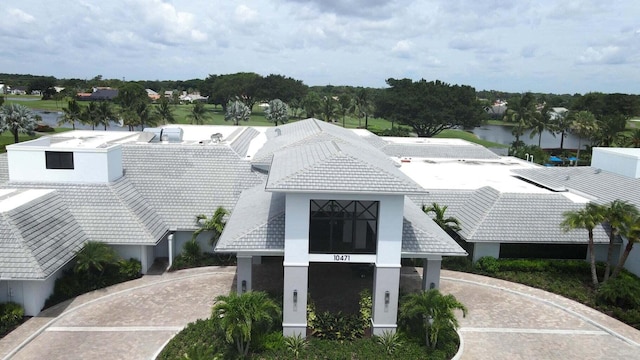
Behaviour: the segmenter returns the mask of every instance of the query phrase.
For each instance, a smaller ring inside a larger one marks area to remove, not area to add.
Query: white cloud
[[[413,43],[409,40],[400,40],[395,44],[391,50],[391,52],[401,57],[405,57],[407,58],[411,56],[412,49],[413,47]]]
[[[14,19],[14,21],[21,23],[27,24],[32,23],[35,21],[35,17],[19,9],[13,8],[8,10],[9,17]]]
[[[578,58],[578,63],[583,64],[621,64],[625,62],[624,53],[620,47],[616,46],[607,46],[599,48],[589,47]]]
[[[258,16],[258,12],[254,10],[243,4],[236,6],[235,13],[235,20],[240,23],[245,24],[250,24],[255,23],[259,20]]]

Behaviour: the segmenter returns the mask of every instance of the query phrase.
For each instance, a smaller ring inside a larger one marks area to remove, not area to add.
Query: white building
[[[462,220],[461,239],[474,260],[482,256],[506,257],[531,253],[554,257],[586,257],[586,235],[578,230],[565,233],[559,228],[563,211],[579,209],[588,201],[607,202],[617,198],[638,203],[640,180],[593,167],[567,168],[544,168],[518,159],[497,156],[484,147],[459,140],[381,138],[363,130],[347,130],[312,118],[277,127],[193,126],[183,125],[133,132],[73,131],[9,146],[6,154],[0,154],[0,221],[0,302],[11,300],[24,303],[28,315],[38,314],[57,277],[70,265],[74,254],[87,240],[100,241],[112,245],[121,256],[138,258],[145,273],[157,257],[173,259],[198,226],[196,214],[212,214],[219,205],[233,212],[215,250],[238,254],[237,290],[247,291],[253,288],[253,264],[268,256],[281,259],[284,269],[284,330],[286,334],[305,333],[309,264],[343,262],[375,265],[373,327],[375,334],[395,328],[401,258],[424,258],[423,288],[438,287],[442,256],[463,256],[467,253],[419,209],[434,202],[448,206],[447,214]],[[596,243],[605,250],[608,238],[604,228],[595,229]],[[203,235],[200,240],[205,250],[212,251]]]

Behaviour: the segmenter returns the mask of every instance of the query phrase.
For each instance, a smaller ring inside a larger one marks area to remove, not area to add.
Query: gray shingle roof
[[[327,141],[308,144],[303,147],[288,148],[275,153],[273,159],[266,187],[267,191],[288,191],[354,193],[408,193],[425,192],[422,188],[396,167],[384,154],[378,155],[375,149],[367,151],[349,144],[332,141]]]
[[[499,159],[500,157],[485,147],[477,144],[469,143],[463,145],[459,144],[408,144],[403,144],[391,143],[380,149],[386,154],[390,156],[403,157],[443,158],[452,159],[491,159],[489,160]]]
[[[46,278],[70,261],[74,255],[88,239],[82,229],[68,209],[65,199],[57,191],[53,191],[21,206],[0,214],[0,278],[26,279],[30,280]]]
[[[417,194],[407,195],[411,200],[420,207],[424,205],[429,206],[435,203],[441,206],[447,206],[447,214],[452,213],[461,208],[464,203],[468,200],[475,191],[476,190],[429,190],[429,192],[425,194]]]
[[[618,199],[628,201],[640,207],[640,179],[636,179],[597,169],[593,167],[552,167],[550,168],[520,169],[512,171],[517,175],[526,179],[557,191],[564,191],[567,189],[590,195],[595,198],[596,203],[604,204]]]
[[[264,191],[263,184],[243,192],[234,210],[216,247],[216,251],[240,252],[247,251],[263,253],[280,254],[284,252],[285,223],[285,195],[281,193],[271,193]],[[463,249],[441,229],[412,202],[405,197],[404,213],[402,254],[407,256],[434,255],[466,255]]]
[[[246,156],[251,142],[255,137],[259,135],[259,132],[253,128],[245,127],[237,130],[238,134],[233,133],[229,138],[233,139],[230,144],[231,148],[242,158]]]
[[[9,181],[8,164],[8,160],[7,153],[0,153],[0,185],[7,183]]]
[[[264,184],[259,185],[244,191],[240,197],[232,214],[216,246],[216,251],[229,251],[233,252],[246,250],[273,253],[283,253],[284,249],[285,221],[285,194],[264,192]]]
[[[326,123],[316,119],[306,119],[276,127],[267,129],[266,134],[268,140],[260,150],[255,155],[252,161],[255,164],[266,164],[270,163],[274,153],[280,150],[292,147],[296,147],[318,142],[333,141],[340,143],[347,143],[353,146],[359,146],[371,150],[377,149],[361,137],[350,130]]]
[[[465,239],[470,242],[531,243],[585,243],[587,239],[585,230],[576,230],[565,232],[560,227],[564,212],[576,210],[583,208],[584,204],[576,204],[560,194],[544,194],[502,193],[490,187],[483,187],[475,192],[462,206],[446,214],[460,219],[462,229],[459,233]],[[608,237],[604,228],[600,225],[594,232],[596,243],[608,243]]]
[[[168,226],[180,230],[194,230],[198,227],[194,217],[199,214],[211,215],[220,205],[231,212],[239,196],[242,191],[261,182],[261,176],[251,170],[250,162],[241,159],[235,151],[225,144],[207,145],[201,146],[174,144],[124,144],[123,149],[123,165],[125,169],[125,176],[140,194],[159,215]]]
[[[465,256],[467,254],[457,243],[414,203],[405,196],[403,229],[402,252],[404,256],[424,254],[434,254],[454,256]]]
[[[140,195],[125,176],[115,182],[108,184],[28,183],[11,183],[9,187],[27,189],[55,189],[67,206],[69,210],[89,239],[112,244],[142,244],[153,245],[157,243],[168,228],[167,224],[149,205],[149,201]]]

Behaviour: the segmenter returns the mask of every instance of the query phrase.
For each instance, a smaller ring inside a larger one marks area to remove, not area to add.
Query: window
[[[311,253],[351,253],[376,254],[378,215],[379,201],[347,201],[325,200],[311,200],[310,208],[309,247]]]
[[[61,152],[45,151],[46,163],[46,169],[74,169],[73,152]]]

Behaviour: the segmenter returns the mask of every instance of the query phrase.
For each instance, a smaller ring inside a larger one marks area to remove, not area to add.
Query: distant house
[[[26,95],[27,93],[27,87],[23,86],[17,86],[9,89],[9,93],[13,95]]]
[[[145,89],[149,98],[153,101],[160,99],[160,94],[151,89]]]
[[[568,111],[569,111],[567,108],[563,107],[553,107],[549,113],[549,118],[551,121],[555,121],[559,119],[560,117],[565,116]]]
[[[187,102],[191,103],[200,101],[201,102],[205,102],[209,99],[207,98],[209,97],[201,96],[199,92],[196,92],[188,93],[185,91],[183,91],[182,95],[179,96],[179,100],[182,102]]]
[[[105,87],[98,87],[94,88],[92,93],[77,93],[76,96],[77,100],[84,101],[109,101],[115,99],[118,95],[118,90],[113,88]]]

